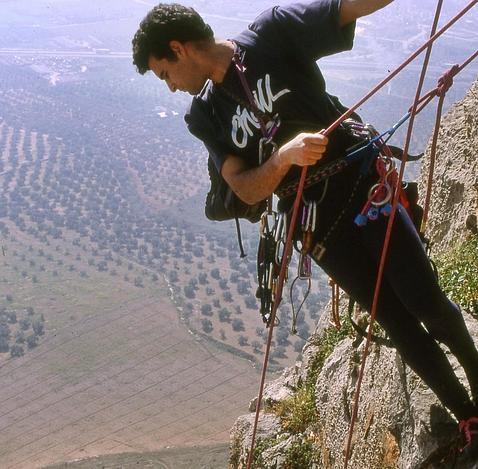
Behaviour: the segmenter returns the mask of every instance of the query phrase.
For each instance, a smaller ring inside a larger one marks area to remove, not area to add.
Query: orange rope
[[[404,147],[398,180],[394,194],[391,213],[387,225],[383,248],[380,261],[370,317],[370,323],[364,348],[360,370],[357,381],[355,390],[353,411],[349,429],[345,456],[344,469],[348,468],[352,442],[353,433],[358,414],[358,408],[361,386],[363,378],[366,361],[369,350],[374,322],[376,318],[379,294],[381,289],[386,258],[387,257],[393,224],[399,200],[405,166],[407,160],[409,147],[416,113],[431,53],[433,42],[431,42],[427,49],[422,68],[411,113],[406,139]],[[440,15],[443,0],[439,0],[437,6],[430,36],[433,37],[435,33]]]
[[[330,279],[330,283],[332,291],[332,297],[331,301],[332,305],[332,323],[339,331],[341,327],[339,307],[340,305],[340,294],[339,285],[332,279]]]
[[[430,156],[430,164],[429,171],[427,179],[427,189],[424,203],[422,219],[420,229],[420,234],[423,240],[426,229],[431,199],[432,188],[433,182],[433,177],[436,159],[436,153],[437,143],[440,126],[442,111],[445,95],[443,94],[439,96],[439,101],[437,105],[437,109],[435,122],[435,126],[431,145]]]

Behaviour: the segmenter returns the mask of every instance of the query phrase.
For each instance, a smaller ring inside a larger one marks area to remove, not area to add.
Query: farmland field
[[[35,313],[46,316],[46,334],[40,338],[40,343],[22,357],[4,361],[0,370],[0,378],[4,390],[1,399],[0,430],[2,467],[41,467],[50,463],[93,455],[132,451],[147,451],[180,444],[207,445],[225,440],[235,415],[246,410],[248,400],[254,396],[257,376],[250,362],[221,351],[189,332],[180,321],[176,308],[168,299],[167,287],[161,280],[140,289],[106,273],[90,271],[87,278],[68,276],[66,268],[53,278],[39,276],[37,284],[26,278],[21,286],[14,288],[13,269],[9,280],[9,262],[4,260],[3,284],[14,297],[8,309],[21,311],[36,297]],[[8,243],[21,257],[22,241]]]

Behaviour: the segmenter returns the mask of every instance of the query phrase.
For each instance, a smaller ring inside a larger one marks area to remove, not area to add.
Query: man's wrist
[[[291,166],[291,164],[287,159],[285,154],[281,150],[281,148],[279,148],[271,155],[271,159],[280,172],[284,174],[288,171]]]

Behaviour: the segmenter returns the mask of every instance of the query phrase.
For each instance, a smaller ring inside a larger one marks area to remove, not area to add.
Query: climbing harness
[[[442,1],[438,3],[430,38],[407,59],[352,107],[338,118],[323,133],[324,137],[328,135],[366,101],[399,73],[423,51],[427,50],[414,102],[410,116],[410,120],[398,180],[398,188],[401,184],[405,164],[408,154],[408,150],[414,118],[423,83],[426,70],[430,56],[432,43],[446,31],[472,8],[478,1],[473,0],[438,31],[436,32]],[[308,170],[306,165],[302,169],[294,201],[289,228],[275,293],[276,300],[273,306],[270,319],[270,324],[262,370],[250,448],[247,461],[247,469],[251,469],[258,422],[273,332],[273,328],[278,305],[282,295],[283,284],[286,276],[288,254],[291,252],[293,232],[298,216],[300,204]],[[392,210],[388,218],[387,230],[378,272],[377,281],[373,299],[370,323],[361,366],[355,392],[355,400],[345,455],[345,469],[348,467],[354,425],[358,412],[358,402],[365,364],[365,358],[368,354],[369,346],[373,323],[375,319],[379,292],[393,223],[398,203],[399,190],[396,190],[393,196]]]
[[[304,189],[312,187],[334,175],[340,172],[358,160],[362,159],[369,148],[362,140],[369,139],[367,142],[370,143],[370,128],[352,119],[348,119],[342,123],[348,134],[353,136],[361,140],[354,146],[347,150],[345,157],[340,157],[331,161],[316,165],[310,169],[310,173],[306,178],[304,184]],[[299,187],[299,181],[293,181],[279,186],[274,193],[281,199],[285,199],[296,194]],[[357,132],[359,126],[364,130]]]

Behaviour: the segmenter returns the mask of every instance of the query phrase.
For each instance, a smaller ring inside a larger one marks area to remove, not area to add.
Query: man
[[[233,40],[217,40],[209,27],[193,9],[174,4],[160,4],[146,16],[133,40],[134,63],[141,74],[151,69],[173,91],[185,91],[195,96],[185,119],[191,132],[203,141],[218,170],[236,194],[246,203],[253,204],[264,199],[298,174],[298,167],[315,165],[322,158],[342,155],[354,140],[340,127],[327,138],[319,132],[340,116],[344,108],[336,98],[326,93],[324,80],[316,63],[316,59],[352,48],[356,19],[384,7],[392,0],[320,0],[273,8],[264,12],[242,33]],[[436,394],[443,403],[468,430],[474,425],[478,412],[478,354],[458,308],[448,300],[440,289],[418,236],[404,207],[398,207],[377,313],[377,318],[406,362]],[[370,312],[377,271],[387,219],[383,216],[361,228],[352,222],[365,203],[370,187],[378,180],[375,171],[363,172],[363,165],[357,163],[305,191],[305,200],[319,200],[318,223],[313,236],[314,244],[325,248],[319,259],[318,250],[311,251],[316,261],[344,290]],[[259,143],[264,131],[264,118],[272,124],[277,148],[264,163],[259,160]],[[458,378],[437,342],[443,342],[456,357],[465,370],[471,389],[472,399]],[[287,211],[291,200],[284,200],[280,202]],[[250,90],[255,102],[247,99]]]

